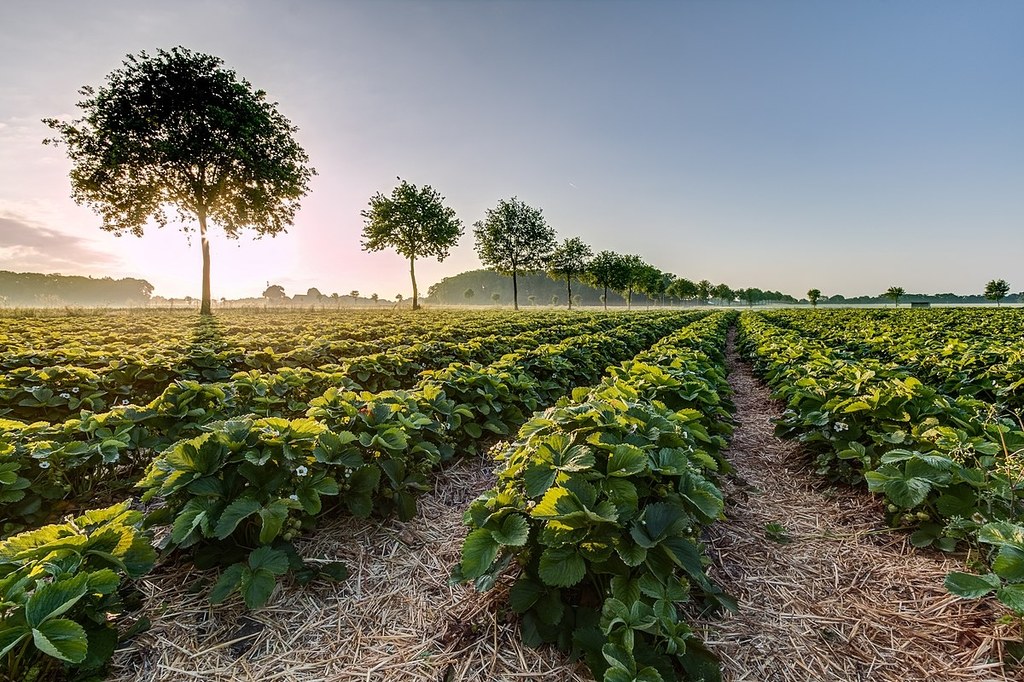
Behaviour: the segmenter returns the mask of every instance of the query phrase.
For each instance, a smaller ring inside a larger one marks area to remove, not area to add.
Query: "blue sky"
[[[326,292],[410,293],[406,265],[395,254],[360,251],[361,211],[375,191],[389,191],[398,176],[439,189],[468,227],[462,242],[446,261],[417,264],[421,287],[477,264],[470,226],[500,199],[514,195],[542,209],[561,237],[580,236],[596,248],[638,253],[656,266],[686,277],[800,294],[813,287],[850,296],[901,285],[909,291],[979,293],[987,280],[1000,276],[1024,291],[1024,2],[818,2],[739,0],[676,2],[261,2],[252,0],[153,2],[20,2],[0,7],[0,269],[144,276],[164,295],[199,294],[199,247],[170,227],[139,239],[103,234],[94,215],[69,200],[68,163],[60,150],[42,146],[42,116],[71,117],[82,84],[100,84],[128,53],[180,45],[214,54],[271,96],[293,122],[319,173],[292,230],[273,240],[212,241],[214,297],[258,295],[269,280],[293,293],[314,285]]]

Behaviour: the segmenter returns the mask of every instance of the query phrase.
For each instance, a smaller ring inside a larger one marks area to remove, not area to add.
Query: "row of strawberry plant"
[[[298,353],[297,358],[312,360],[317,355],[301,355],[305,352],[319,353],[322,348],[349,355],[365,354],[358,344],[389,342],[409,343],[418,340],[464,340],[493,333],[510,335],[537,328],[539,319],[550,324],[577,324],[581,318],[605,316],[600,313],[593,314],[558,311],[528,312],[512,317],[496,311],[435,310],[426,315],[407,312],[348,311],[338,314],[327,311],[305,312],[278,309],[263,312],[249,309],[242,311],[222,311],[214,318],[202,318],[188,311],[113,315],[96,312],[85,315],[39,318],[5,317],[0,310],[0,369],[18,368],[17,359],[23,359],[27,365],[80,364],[103,367],[102,357],[117,358],[144,348],[160,354],[185,355],[196,346],[226,349],[270,350],[279,355]],[[354,344],[350,351],[345,344]]]
[[[307,370],[284,370],[269,376],[244,375],[229,383],[177,382],[146,407],[124,406],[102,414],[88,414],[55,426],[0,421],[0,470],[6,473],[0,481],[0,522],[7,524],[5,534],[17,529],[17,523],[36,522],[58,511],[45,504],[45,500],[78,499],[88,494],[91,498],[109,488],[135,482],[136,472],[150,461],[153,452],[164,449],[177,440],[199,434],[204,424],[246,414],[292,417],[303,416],[313,399],[334,388],[333,395],[343,394],[357,388],[344,374]],[[513,367],[521,363],[534,363],[534,357],[555,357],[574,345],[564,343],[529,347],[511,354],[498,367]],[[639,323],[630,317],[612,331],[629,330]],[[466,351],[472,356],[475,346]]]
[[[1019,525],[1024,512],[1024,430],[1018,422],[993,414],[988,404],[971,398],[946,396],[918,380],[905,367],[871,358],[860,358],[820,341],[768,323],[761,315],[747,313],[740,317],[741,349],[787,406],[776,428],[780,435],[801,440],[816,454],[815,465],[820,474],[849,483],[865,482],[872,492],[885,496],[890,523],[911,530],[910,543],[953,552],[962,542],[974,547],[979,541],[995,547],[989,558],[993,572],[983,579],[953,573],[946,585],[961,596],[979,596],[994,592],[1003,603],[1024,615],[1024,526]]]
[[[363,344],[359,356],[344,358],[313,348],[298,349],[287,354],[278,354],[268,349],[262,350],[199,348],[173,361],[146,353],[110,361],[102,369],[75,365],[23,366],[0,375],[0,417],[26,421],[63,421],[83,411],[99,413],[117,404],[143,405],[155,399],[174,381],[221,382],[243,373],[257,381],[267,374],[281,373],[293,379],[303,374],[311,380],[321,377],[331,382],[339,374],[345,374],[362,389],[373,391],[410,386],[423,369],[441,367],[457,360],[489,362],[508,352],[551,342],[586,331],[603,331],[618,325],[621,321],[607,317],[579,321],[576,325],[542,325],[543,320],[536,320],[536,327],[510,335],[493,334],[464,339],[438,340],[410,343],[408,337],[400,337],[381,345]]]
[[[1019,310],[971,309],[927,311],[824,311],[809,315],[791,311],[775,311],[767,318],[775,324],[791,328],[860,354],[876,357],[903,365],[947,395],[969,395],[1015,411],[1024,409],[1024,317]]]
[[[499,449],[499,483],[472,503],[464,517],[470,529],[453,581],[474,583],[479,590],[490,589],[515,560],[519,571],[508,595],[511,608],[521,615],[520,628],[522,639],[533,647],[548,642],[585,657],[594,676],[607,682],[720,679],[718,662],[680,616],[678,605],[696,594],[717,607],[735,608],[735,603],[712,583],[704,571],[707,560],[700,537],[703,527],[723,517],[724,502],[716,477],[729,469],[721,454],[731,429],[729,393],[721,350],[733,313],[718,313],[660,341],[654,348],[611,370],[598,387],[579,390],[523,425],[515,441]]]
[[[155,459],[143,484],[146,500],[159,504],[145,524],[172,523],[166,538],[171,548],[192,548],[197,566],[227,565],[211,592],[212,601],[222,601],[238,590],[251,608],[268,600],[278,576],[292,570],[299,580],[309,580],[318,572],[339,579],[345,571],[336,564],[305,564],[290,543],[296,534],[311,527],[332,499],[360,517],[376,511],[410,517],[415,511],[415,495],[429,486],[428,474],[446,457],[477,450],[484,427],[500,434],[521,423],[524,415],[580,379],[598,376],[604,364],[626,357],[694,316],[679,315],[637,320],[633,328],[565,341],[560,352],[527,352],[521,366],[506,359],[489,367],[463,365],[426,380],[416,390],[358,394],[332,389],[314,403],[306,419],[242,418],[209,425],[204,435],[176,444]],[[0,652],[7,655],[7,675],[31,669],[35,675],[56,665],[97,667],[113,650],[108,633],[97,639],[90,632],[93,621],[116,631],[120,603],[104,599],[115,593],[122,576],[137,577],[152,565],[151,553],[135,552],[142,518],[124,505],[90,514],[72,522],[29,531],[0,543],[0,574],[26,576],[2,583],[7,611],[0,611]],[[118,523],[117,534],[96,526],[112,518]],[[445,393],[474,396],[469,403],[460,403]],[[131,562],[122,554],[132,548]]]
[[[211,384],[174,382],[159,398],[142,408],[131,406],[120,407],[108,413],[91,414],[56,425],[36,424],[28,425],[0,420],[0,464],[12,481],[0,480],[3,506],[0,518],[5,524],[30,519],[54,510],[42,508],[45,500],[74,499],[94,495],[106,487],[136,480],[134,473],[151,459],[153,453],[164,449],[177,439],[198,434],[204,424],[246,414],[281,417],[301,417],[308,409],[310,401],[335,386],[338,390],[359,388],[345,374],[304,370],[285,370],[271,375],[243,375],[230,382]],[[530,362],[532,355],[557,355],[563,346],[558,344],[532,347],[526,342],[526,348],[509,355],[504,367]],[[485,357],[491,352],[484,347],[470,346],[465,353],[471,357],[478,351]],[[634,323],[620,318],[617,329],[630,329]],[[35,495],[25,493],[29,488]]]

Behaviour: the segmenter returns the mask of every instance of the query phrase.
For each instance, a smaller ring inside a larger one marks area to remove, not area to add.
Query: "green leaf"
[[[886,495],[896,504],[906,509],[914,508],[922,503],[931,489],[931,485],[927,480],[915,478],[909,479],[896,479],[888,481],[884,488]]]
[[[545,586],[525,576],[520,576],[509,592],[509,602],[512,609],[517,613],[524,613],[531,608],[543,597],[547,594],[548,590]]]
[[[46,621],[64,613],[77,603],[88,591],[88,574],[82,573],[74,577],[57,581],[37,588],[27,602],[25,612],[27,624],[31,627],[36,628]]]
[[[541,579],[548,585],[556,587],[569,587],[576,584],[582,580],[586,571],[586,565],[584,559],[580,557],[575,547],[571,546],[544,549],[540,559],[538,572]]]
[[[513,546],[522,546],[526,544],[529,534],[529,524],[526,518],[519,514],[509,514],[503,521],[500,529],[492,532],[494,539],[502,545]]]
[[[24,639],[32,634],[31,628],[24,626],[16,626],[12,627],[6,626],[0,626],[4,628],[0,630],[0,657],[4,656],[20,643]]]
[[[491,531],[481,528],[469,533],[463,545],[461,566],[463,574],[466,579],[476,578],[486,573],[497,556],[500,547]]]
[[[32,631],[34,643],[39,650],[52,657],[72,663],[80,663],[85,659],[88,652],[88,639],[84,628],[76,622],[66,619],[54,619],[37,625]]]
[[[945,577],[944,586],[952,593],[963,598],[978,598],[986,595],[999,587],[1001,582],[998,576],[994,574],[978,575],[956,572],[951,572]]]
[[[254,571],[259,570],[263,570],[275,575],[283,574],[288,571],[289,564],[288,555],[284,552],[270,547],[264,546],[256,549],[251,552],[248,558],[248,565]]]
[[[253,571],[245,570],[242,575],[240,588],[244,602],[249,609],[259,608],[266,604],[270,597],[276,584],[275,574],[268,570],[261,568]]]
[[[259,542],[263,544],[270,544],[277,538],[285,521],[288,517],[289,507],[284,503],[277,501],[259,510],[259,514],[261,521],[261,528],[259,536]]]
[[[231,535],[242,520],[258,512],[261,508],[259,502],[252,498],[246,497],[242,497],[231,502],[225,509],[220,516],[216,525],[214,533],[218,539],[225,539]]]
[[[998,589],[996,595],[999,600],[1019,615],[1024,615],[1024,584],[1008,584]]]
[[[615,446],[608,456],[607,475],[620,477],[631,476],[639,473],[647,469],[648,458],[645,452],[638,447],[628,444],[621,444]]]
[[[223,602],[240,587],[243,572],[247,570],[245,565],[241,563],[236,563],[228,567],[221,573],[210,594],[209,599],[211,603],[216,604]]]
[[[116,572],[110,569],[102,569],[88,574],[88,591],[93,593],[104,594],[104,595],[113,593],[118,587],[120,583],[120,578]]]
[[[1024,581],[1024,551],[1021,550],[1011,545],[1005,545],[1001,547],[999,552],[992,564],[992,570],[1003,579],[1012,582],[1020,582]]]

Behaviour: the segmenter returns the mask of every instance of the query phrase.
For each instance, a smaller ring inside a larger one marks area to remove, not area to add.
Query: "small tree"
[[[357,290],[351,290],[348,295],[352,298],[353,305],[356,305],[360,296],[360,292]]]
[[[812,307],[816,307],[818,300],[821,298],[822,294],[820,290],[815,288],[813,288],[807,291],[807,297],[812,306]]]
[[[471,301],[475,294],[474,290],[471,288],[467,288],[464,292],[464,297],[468,303]]]
[[[551,305],[553,306],[557,306],[560,300],[560,298],[557,294],[553,294],[551,298]]]
[[[491,296],[491,300],[497,305],[499,302],[501,298],[501,294],[497,292],[493,292]]]
[[[403,300],[404,299],[403,294],[399,293],[395,295],[395,298],[396,302],[400,304]]]
[[[896,308],[898,308],[898,303],[900,298],[905,295],[905,290],[901,287],[896,286],[892,286],[882,295],[893,300]]]
[[[336,291],[330,295],[330,297],[336,308],[340,308],[340,296]]]
[[[376,306],[379,300],[379,297],[377,293],[372,293],[370,298],[374,305]]]
[[[536,306],[537,298],[535,295],[529,295],[528,297],[528,301],[531,305],[532,306]]]
[[[210,252],[207,221],[218,224],[229,238],[237,239],[242,230],[251,229],[259,236],[276,236],[292,224],[300,199],[308,193],[308,182],[315,173],[304,150],[292,137],[297,129],[266,98],[266,94],[224,67],[222,59],[179,47],[126,57],[122,68],[108,75],[104,88],[82,87],[84,117],[73,121],[43,120],[58,136],[44,142],[65,145],[72,163],[71,179],[73,199],[102,215],[102,230],[141,237],[150,218],[163,228],[169,221],[167,211],[173,206],[185,232],[190,232],[193,218],[198,222],[203,264],[201,314],[211,315]]]
[[[518,294],[517,277],[520,272],[533,272],[543,268],[546,259],[555,247],[555,232],[546,222],[541,209],[532,207],[513,197],[508,200],[500,200],[496,207],[486,211],[485,219],[474,224],[477,254],[484,265],[498,272],[512,277],[514,310],[518,310]]]
[[[586,271],[587,265],[592,253],[591,248],[577,237],[564,240],[551,254],[547,260],[547,272],[550,278],[557,280],[564,277],[567,285],[567,292],[568,310],[572,309],[573,297],[571,289],[572,278],[579,276]]]
[[[984,295],[986,299],[996,302],[998,306],[1003,298],[1009,295],[1010,287],[1006,280],[1000,279],[990,281],[985,285]]]
[[[369,252],[392,248],[409,260],[413,294],[413,310],[419,309],[417,281],[415,274],[415,260],[420,257],[435,257],[439,262],[444,260],[463,232],[462,224],[452,209],[444,205],[444,197],[428,185],[420,189],[398,177],[400,184],[393,189],[390,198],[378,193],[369,200],[370,209],[360,212],[365,221],[362,248]]]
[[[583,281],[588,284],[603,289],[602,302],[606,311],[608,290],[620,291],[626,289],[627,270],[622,255],[609,251],[602,251],[591,259],[583,276]]]

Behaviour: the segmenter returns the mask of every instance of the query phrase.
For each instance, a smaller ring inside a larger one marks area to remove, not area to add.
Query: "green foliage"
[[[478,589],[490,589],[514,558],[523,569],[510,592],[511,609],[522,615],[521,635],[529,645],[551,642],[584,655],[596,677],[607,680],[718,679],[718,664],[679,616],[675,603],[690,600],[692,589],[718,607],[733,605],[706,577],[699,538],[701,527],[721,517],[724,503],[714,477],[727,468],[720,455],[730,430],[721,351],[729,318],[723,315],[695,323],[617,368],[595,389],[577,392],[523,425],[517,440],[502,451],[498,485],[473,502],[464,518],[471,529],[453,580],[474,582]]]
[[[591,259],[583,276],[584,281],[591,285],[602,289],[604,293],[602,300],[607,310],[607,295],[609,290],[618,291],[625,289],[628,277],[628,271],[622,255],[609,251],[602,251]]]
[[[169,222],[165,207],[174,206],[185,231],[191,219],[198,219],[204,247],[203,312],[210,313],[209,274],[209,250],[206,241],[206,218],[215,221],[230,238],[236,238],[241,230],[249,227],[261,235],[276,235],[290,226],[314,171],[305,152],[293,138],[297,129],[266,98],[266,94],[225,67],[221,59],[179,47],[126,57],[122,68],[108,75],[106,85],[98,89],[86,85],[81,92],[86,98],[79,103],[84,117],[68,122],[44,120],[58,137],[48,142],[65,144],[72,163],[72,198],[100,213],[104,230],[141,236],[148,219],[162,226]]]
[[[463,228],[453,209],[444,205],[444,198],[428,184],[420,188],[399,178],[400,182],[392,191],[390,197],[378,193],[370,199],[369,208],[360,213],[365,220],[362,249],[371,252],[392,248],[409,261],[413,292],[413,309],[418,309],[418,290],[415,275],[415,262],[417,258],[433,257],[442,262],[463,233]]]
[[[586,272],[589,260],[592,255],[592,249],[577,237],[565,240],[553,250],[546,260],[546,269],[549,276],[553,279],[565,279],[567,287],[567,299],[568,307],[571,311],[573,301],[572,288],[572,280]]]
[[[818,301],[822,295],[820,290],[815,288],[816,289],[810,289],[807,293],[807,297],[810,302],[812,306],[816,306]]]
[[[513,307],[518,311],[518,294],[517,277],[519,273],[542,270],[546,260],[556,247],[555,232],[546,222],[541,209],[532,207],[517,198],[513,197],[507,200],[500,200],[495,207],[486,211],[485,220],[474,223],[475,247],[482,264],[503,274],[511,275],[513,279]]]
[[[984,294],[985,298],[998,303],[1009,294],[1010,286],[1006,281],[1002,279],[988,281],[985,287]]]
[[[1002,415],[1001,406],[971,397],[972,392],[1001,402],[1013,396],[970,374],[971,361],[960,364],[966,349],[956,338],[959,324],[971,324],[959,311],[929,314],[917,328],[915,313],[857,312],[803,316],[790,312],[740,316],[741,348],[788,406],[776,428],[781,435],[797,438],[816,454],[816,470],[834,480],[865,483],[871,491],[884,496],[891,524],[909,529],[911,544],[952,551],[962,544],[987,543],[1001,548],[992,561],[992,573],[980,577],[953,573],[946,585],[960,596],[977,597],[993,593],[1013,609],[1018,592],[1017,551],[1013,538],[1019,539],[1020,529],[1015,526],[1024,514],[1024,431],[1015,417]],[[880,332],[880,323],[899,315],[897,340]],[[956,376],[935,386],[921,381],[913,370],[919,368],[938,377]],[[866,352],[892,356],[894,361],[865,356]]]
[[[155,561],[155,552],[147,537],[138,530],[143,515],[131,510],[128,502],[105,509],[94,511],[62,524],[46,526],[0,541],[0,670],[7,679],[52,679],[65,665],[80,671],[98,671],[106,665],[118,642],[129,587],[121,584],[123,577],[136,578],[149,571]]]
[[[893,300],[896,307],[898,307],[899,299],[904,296],[906,292],[905,292],[904,288],[897,286],[892,286],[882,295]]]

